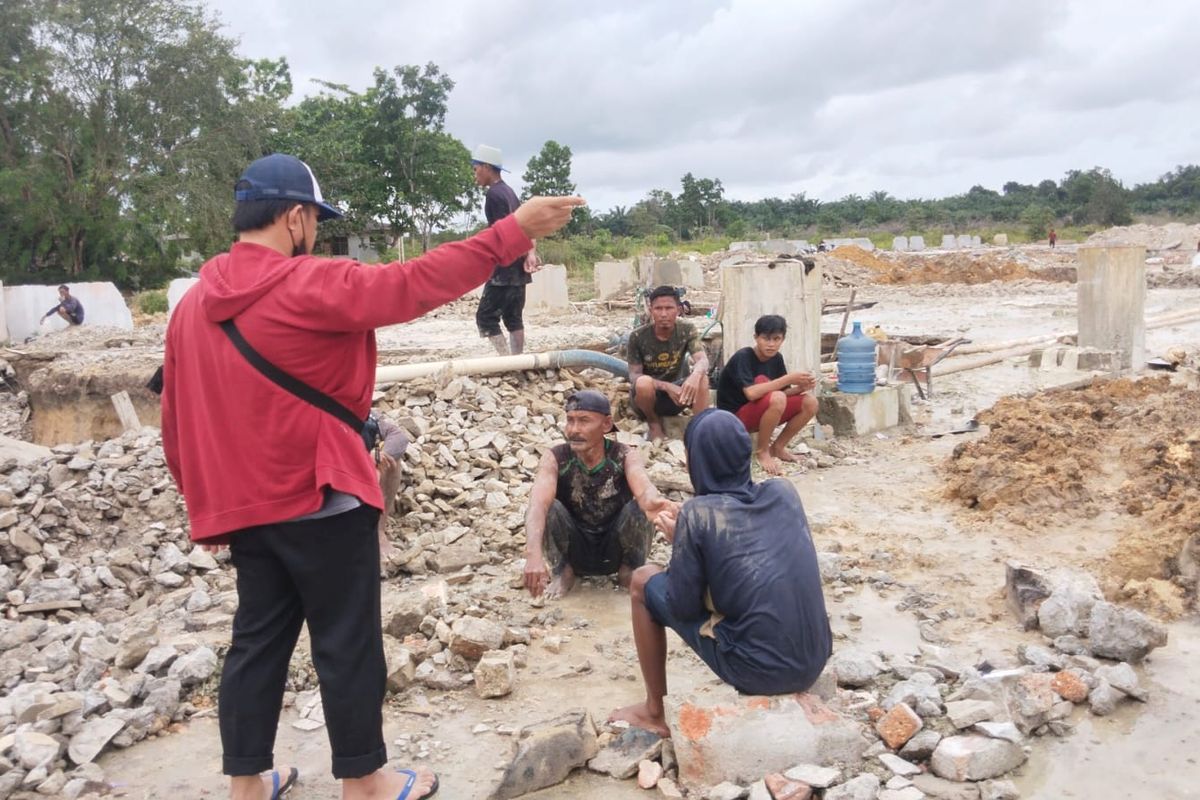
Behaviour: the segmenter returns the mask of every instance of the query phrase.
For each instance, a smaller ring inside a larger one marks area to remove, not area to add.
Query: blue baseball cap
[[[342,212],[325,202],[316,179],[308,165],[294,156],[276,153],[259,159],[248,166],[235,186],[235,200],[240,202],[273,199],[291,200],[316,205],[319,211],[318,221],[343,218]]]

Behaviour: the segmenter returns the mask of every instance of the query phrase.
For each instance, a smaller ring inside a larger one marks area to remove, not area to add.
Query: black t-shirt
[[[487,188],[484,210],[489,227],[514,212],[521,205],[513,189],[501,180]],[[531,282],[532,278],[524,269],[525,255],[508,265],[497,265],[489,282],[498,285],[523,285]]]
[[[559,444],[552,449],[558,467],[556,497],[566,508],[583,532],[594,537],[603,536],[622,509],[633,497],[625,476],[626,446],[605,438],[605,458],[591,471],[572,452],[568,443]]]
[[[753,384],[758,376],[765,376],[769,381],[783,377],[787,372],[782,354],[778,353],[766,361],[760,360],[753,347],[744,347],[738,351],[729,359],[721,370],[718,384],[717,407],[730,412],[735,412],[748,402],[744,392],[745,388]]]

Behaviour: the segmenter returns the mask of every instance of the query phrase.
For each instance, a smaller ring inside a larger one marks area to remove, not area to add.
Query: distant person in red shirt
[[[1056,245],[1057,235],[1055,229],[1051,228],[1048,236],[1049,242],[1049,246],[1054,249]]]

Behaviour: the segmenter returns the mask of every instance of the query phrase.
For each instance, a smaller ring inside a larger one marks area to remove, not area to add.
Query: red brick
[[[876,723],[876,729],[887,746],[893,750],[898,750],[923,727],[923,720],[905,703],[898,703]]]
[[[1081,703],[1087,699],[1089,692],[1088,688],[1080,678],[1072,672],[1063,671],[1056,673],[1051,684],[1054,691],[1061,697],[1074,703]]]

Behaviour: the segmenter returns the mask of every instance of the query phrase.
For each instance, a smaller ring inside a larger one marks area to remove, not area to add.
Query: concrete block
[[[818,421],[833,427],[836,436],[860,436],[888,429],[900,425],[902,392],[898,386],[877,387],[871,394],[853,394],[836,392],[819,396]]]
[[[1008,235],[1004,233],[999,233],[994,235],[992,244],[996,246],[1008,246],[1009,242]]]
[[[651,268],[649,286],[667,285],[677,287],[683,285],[683,280],[680,262],[674,259],[660,259],[655,261]]]
[[[966,249],[973,247],[973,240],[971,236],[965,234],[957,236],[957,244],[959,248]]]
[[[982,240],[980,236],[976,235],[971,237],[971,247],[978,247],[982,246]]]
[[[538,312],[564,312],[570,310],[567,286],[567,273],[565,265],[546,265],[532,275],[533,281],[527,286],[526,301],[526,310]]]
[[[172,313],[174,309],[182,298],[193,286],[199,282],[199,278],[179,278],[170,282],[167,289],[168,315]]]
[[[1080,247],[1077,285],[1079,330],[1078,346],[1122,351],[1122,368],[1142,369],[1145,364],[1145,305],[1146,285],[1145,248],[1140,246]]]
[[[9,340],[7,322],[4,304],[0,302],[0,342],[5,342]],[[3,290],[3,284],[0,282],[0,290]]]
[[[815,696],[807,693],[772,696],[743,696],[724,684],[704,687],[688,694],[668,696],[665,701],[667,722],[672,731],[681,784],[691,789],[714,786],[726,781],[746,785],[768,773],[781,772],[799,763],[825,765],[858,761],[867,744],[861,724],[838,715]]]
[[[516,682],[516,670],[514,656],[511,650],[486,651],[473,671],[476,693],[483,698],[494,698],[506,696],[511,693]]]
[[[1122,353],[1115,350],[1098,350],[1094,348],[1084,348],[1056,345],[1033,351],[1029,357],[1030,368],[1043,372],[1112,371],[1121,369]]]
[[[902,236],[898,236],[893,238],[893,243],[892,250],[900,252],[908,251],[909,247],[909,241],[907,237]]]
[[[874,251],[876,248],[873,242],[869,238],[861,237],[852,239],[852,244],[868,252]]]
[[[696,261],[688,260],[684,260],[679,263],[681,275],[681,280],[679,285],[691,289],[695,289],[699,290],[705,288],[705,275],[703,265]]]
[[[813,247],[808,240],[790,240],[797,250],[797,252],[805,252],[813,249]]]
[[[728,252],[748,251],[754,249],[755,243],[746,241],[741,241],[737,242],[731,242],[728,248]]]
[[[600,300],[612,299],[623,295],[638,286],[638,276],[636,266],[631,262],[623,261],[619,262],[599,262],[594,265],[594,284],[596,298]]]
[[[498,784],[487,796],[493,800],[507,800],[561,783],[574,769],[582,767],[595,756],[598,748],[595,725],[587,711],[579,709],[552,720],[523,728],[513,744],[513,753]]]
[[[925,242],[923,236],[918,235],[909,237],[909,251],[920,251],[925,249]]]
[[[972,735],[947,737],[940,742],[931,759],[931,770],[940,777],[955,781],[978,781],[999,776],[1014,769],[1027,759],[1022,748],[1008,741]]]
[[[782,240],[767,240],[757,243],[757,249],[765,253],[783,255],[792,255],[797,253],[798,249],[794,241]]]
[[[943,234],[942,240],[941,249],[957,249],[957,240],[955,236],[951,234]]]
[[[58,303],[57,284],[50,286],[31,285],[4,287],[4,310],[9,338],[13,341],[21,341],[38,332],[41,318],[49,309]],[[116,286],[107,282],[90,282],[86,283],[67,283],[73,296],[79,299],[84,309],[84,324],[110,327],[125,330],[133,330],[132,314]],[[66,321],[56,316],[47,321],[48,329],[56,331],[69,327]]]
[[[753,323],[764,314],[779,314],[788,321],[788,333],[780,351],[789,370],[818,371],[820,364],[820,332],[822,284],[822,273],[819,265],[809,267],[799,261],[778,261],[780,262],[742,264],[723,267],[721,273],[724,296],[722,307],[723,348],[727,357],[744,346],[753,346]]]

